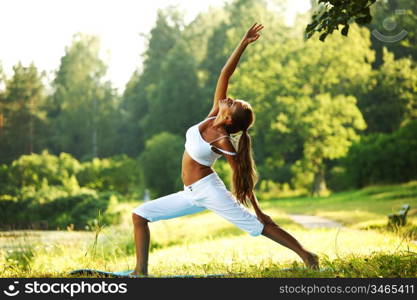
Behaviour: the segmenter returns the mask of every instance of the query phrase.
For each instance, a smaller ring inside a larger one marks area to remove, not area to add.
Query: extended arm
[[[264,27],[261,25],[256,25],[256,22],[245,34],[231,55],[222,69],[216,85],[216,89],[215,91],[212,110],[209,114],[209,116],[217,115],[219,100],[227,98],[226,97],[229,80],[233,73],[239,61],[242,54],[248,45],[253,42],[257,40],[260,36],[259,31]]]

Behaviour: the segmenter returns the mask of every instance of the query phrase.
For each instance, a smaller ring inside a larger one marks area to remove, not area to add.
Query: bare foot
[[[140,273],[135,270],[135,271],[132,272],[127,275],[132,276],[140,276],[147,277],[148,275],[149,274],[144,274]]]
[[[315,254],[311,252],[307,251],[306,250],[306,255],[304,259],[303,260],[307,267],[312,269],[315,270],[319,270],[319,257]]]

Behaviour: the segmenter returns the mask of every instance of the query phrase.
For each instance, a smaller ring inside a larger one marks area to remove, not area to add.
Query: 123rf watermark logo
[[[78,294],[123,294],[127,293],[127,283],[108,283],[104,281],[97,283],[92,283],[83,281],[79,282],[67,283],[51,283],[34,281],[25,283],[24,285],[20,286],[18,281],[14,281],[12,285],[11,283],[3,292],[6,296],[13,297],[19,294],[66,294],[71,296],[69,297],[73,297]]]

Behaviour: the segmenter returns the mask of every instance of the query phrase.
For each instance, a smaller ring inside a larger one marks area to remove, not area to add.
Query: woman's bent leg
[[[150,233],[148,225],[148,220],[132,212],[132,219],[134,227],[134,236],[136,252],[136,264],[135,271],[131,274],[136,275],[148,275],[148,258],[150,239]]]
[[[176,193],[164,196],[154,200],[145,203],[136,208],[132,212],[132,219],[134,227],[134,235],[136,251],[136,267],[132,275],[148,275],[148,260],[150,241],[150,231],[148,225],[149,222],[154,222],[160,220],[165,220],[191,214],[203,211],[205,208],[194,204],[191,195],[185,191],[181,191]]]

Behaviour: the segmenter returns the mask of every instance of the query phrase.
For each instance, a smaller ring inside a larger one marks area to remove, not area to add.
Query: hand
[[[242,40],[244,43],[249,44],[257,40],[260,36],[260,35],[259,31],[263,29],[264,27],[262,24],[256,25],[258,23],[254,23],[248,30],[245,34]]]
[[[267,215],[262,212],[258,212],[257,214],[257,218],[265,225],[270,224],[275,224],[273,220]]]

